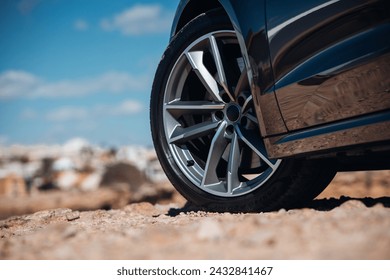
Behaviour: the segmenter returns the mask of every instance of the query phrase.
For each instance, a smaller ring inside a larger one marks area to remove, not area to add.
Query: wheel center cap
[[[229,121],[234,122],[235,122],[239,119],[240,115],[240,110],[239,106],[235,104],[230,104],[226,111],[226,116]]]

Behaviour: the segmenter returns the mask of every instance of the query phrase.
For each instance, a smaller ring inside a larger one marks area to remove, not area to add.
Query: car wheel
[[[259,124],[256,117],[246,69],[235,32],[226,16],[215,11],[198,16],[186,25],[173,39],[165,52],[156,72],[152,90],[150,112],[152,136],[157,155],[167,176],[178,191],[189,201],[212,210],[237,212],[242,211],[268,211],[283,207],[289,208],[312,199],[327,186],[334,174],[322,161],[287,160],[269,159],[259,132]]]

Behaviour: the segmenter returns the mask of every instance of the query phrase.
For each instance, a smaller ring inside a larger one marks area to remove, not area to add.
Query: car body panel
[[[389,95],[390,83],[389,74],[390,62],[389,1],[368,0],[312,0],[303,2],[275,0],[221,0],[217,1],[197,0],[182,0],[179,5],[172,28],[172,38],[190,16],[196,16],[199,11],[204,12],[209,8],[222,8],[229,17],[236,32],[247,70],[261,133],[270,158],[281,158],[311,154],[322,154],[359,147],[364,144],[363,150],[369,150],[378,144],[385,150],[390,150],[390,100]],[[191,14],[196,2],[200,8],[206,5],[205,10],[200,9]]]
[[[390,108],[390,100],[389,96],[390,82],[388,75],[390,68],[390,20],[389,15],[390,11],[388,1],[362,0],[338,1],[310,0],[303,3],[290,1],[274,0],[267,2],[268,32],[270,51],[275,78],[275,90],[282,114],[289,131],[293,131],[388,109]]]

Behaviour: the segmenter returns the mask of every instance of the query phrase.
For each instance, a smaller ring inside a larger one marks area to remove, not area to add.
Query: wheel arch
[[[215,9],[220,9],[226,13],[226,11],[221,4],[219,0],[181,0],[177,9],[173,22],[171,32],[171,39],[189,22],[193,19],[202,14]]]

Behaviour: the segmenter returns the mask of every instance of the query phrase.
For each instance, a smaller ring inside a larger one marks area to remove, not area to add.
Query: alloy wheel
[[[278,168],[281,161],[268,158],[266,151],[259,132],[259,125],[254,110],[252,97],[250,93],[247,72],[234,31],[228,30],[220,30],[202,36],[190,44],[179,56],[172,68],[164,91],[163,118],[165,137],[173,157],[174,161],[183,173],[193,184],[202,190],[217,196],[226,197],[234,197],[249,193],[261,187],[273,174]]]

